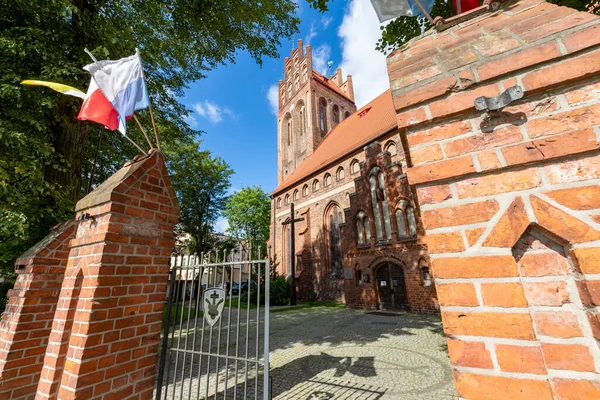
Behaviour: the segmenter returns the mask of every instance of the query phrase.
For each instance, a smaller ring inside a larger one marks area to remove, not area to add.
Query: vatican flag
[[[77,97],[83,99],[85,98],[85,93],[79,89],[66,85],[58,83],[45,81],[35,80],[25,80],[20,83],[26,85],[44,86],[52,89],[63,94]]]

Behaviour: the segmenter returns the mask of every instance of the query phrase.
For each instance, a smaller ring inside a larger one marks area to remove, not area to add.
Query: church
[[[278,186],[272,193],[272,218],[270,243],[281,275],[290,276],[293,256],[296,264],[297,299],[306,299],[316,296],[317,300],[340,301],[351,307],[366,309],[405,309],[417,312],[437,313],[439,307],[429,268],[429,261],[416,196],[409,186],[405,171],[411,164],[406,136],[398,128],[391,93],[387,90],[358,110],[354,101],[353,82],[350,74],[344,78],[339,68],[333,76],[326,77],[313,69],[311,47],[299,43],[284,60],[284,80],[279,81],[277,126],[278,138]],[[290,220],[299,220],[295,223],[292,241]],[[290,214],[292,202],[295,206],[294,217]]]

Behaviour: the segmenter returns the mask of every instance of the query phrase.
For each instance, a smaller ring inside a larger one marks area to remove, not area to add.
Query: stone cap
[[[93,191],[88,194],[77,203],[75,211],[78,212],[112,201],[115,194],[122,193],[141,177],[145,172],[156,164],[162,172],[162,177],[165,181],[167,191],[171,200],[171,206],[178,209],[179,205],[174,191],[171,184],[165,164],[163,153],[157,149],[151,149],[148,154],[136,156],[133,160],[128,162],[118,171],[105,181]]]
[[[592,14],[550,4],[542,0],[524,0],[503,4],[498,11],[485,14],[459,24],[439,33],[432,29],[390,54],[387,59],[388,72],[399,128],[410,126],[474,110],[474,99],[480,96],[496,96],[509,87],[518,84],[525,90],[525,96],[570,82],[591,77],[600,72],[600,55],[589,52],[590,48],[600,44],[600,17]],[[551,63],[560,63],[553,71]]]

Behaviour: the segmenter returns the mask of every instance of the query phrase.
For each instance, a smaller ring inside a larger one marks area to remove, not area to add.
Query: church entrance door
[[[396,265],[389,263],[387,263],[380,266],[376,272],[376,276],[379,298],[380,309],[403,309],[408,308],[408,302],[405,283],[403,270],[401,266]]]

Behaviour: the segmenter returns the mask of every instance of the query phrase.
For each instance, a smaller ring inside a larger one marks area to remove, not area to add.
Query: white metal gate
[[[210,252],[199,256],[188,256],[175,258],[171,268],[166,307],[163,316],[163,333],[155,394],[156,400],[179,399],[269,399],[269,260],[244,260],[243,255],[223,252]]]

